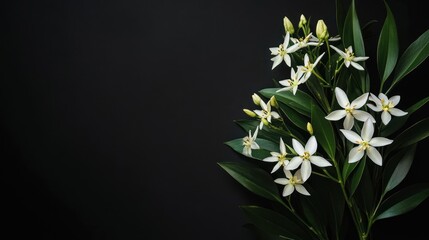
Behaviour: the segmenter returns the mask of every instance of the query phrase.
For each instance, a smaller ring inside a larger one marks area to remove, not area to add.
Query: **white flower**
[[[244,146],[243,149],[242,153],[247,156],[252,156],[252,149],[260,149],[259,145],[257,144],[255,140],[256,140],[258,132],[258,128],[256,128],[252,137],[251,131],[250,129],[247,137],[246,135],[243,139],[243,141],[242,145]]]
[[[365,69],[359,64],[357,62],[366,60],[370,57],[355,57],[353,51],[352,46],[350,46],[344,50],[346,51],[344,52],[332,45],[329,46],[334,49],[344,60],[344,63],[347,68],[351,65],[355,68],[362,71]]]
[[[289,163],[285,168],[287,170],[293,170],[297,168],[301,165],[301,172],[304,182],[310,177],[312,170],[311,163],[317,166],[322,167],[332,166],[332,164],[322,157],[318,156],[313,156],[317,149],[317,142],[315,136],[311,136],[307,142],[304,148],[297,140],[293,139],[292,140],[293,147],[298,156],[293,157]]]
[[[296,191],[304,195],[305,195],[309,196],[310,194],[302,184],[306,181],[303,181],[301,174],[301,170],[297,170],[294,176],[289,170],[284,170],[284,172],[286,176],[286,178],[278,178],[273,181],[278,184],[285,185],[282,194],[282,196],[286,197],[293,193],[296,188]]]
[[[325,53],[323,53],[316,59],[314,63],[312,63],[310,62],[308,54],[306,53],[304,57],[304,66],[300,66],[298,67],[300,71],[301,71],[305,74],[304,77],[306,81],[311,75],[313,70],[321,59]]]
[[[337,41],[341,40],[341,38],[338,34],[337,36],[331,37],[327,40],[329,41]],[[316,37],[312,35],[310,39],[311,42],[320,42],[320,40]]]
[[[310,33],[304,38],[291,38],[291,41],[295,44],[293,45],[297,45],[298,48],[296,49],[300,49],[309,46],[317,46],[322,44],[322,43],[311,41],[309,40],[311,40],[313,36],[312,33]]]
[[[268,162],[277,162],[273,168],[271,172],[272,173],[273,173],[278,170],[281,166],[286,166],[289,162],[290,161],[286,159],[287,152],[286,151],[286,147],[281,137],[280,140],[280,145],[279,143],[280,152],[271,152],[271,156],[263,159],[263,161]]]
[[[264,121],[271,123],[271,119],[273,118],[278,119],[276,118],[280,118],[280,116],[277,112],[273,111],[271,111],[271,105],[269,100],[267,104],[265,104],[265,103],[261,98],[260,103],[260,105],[262,109],[263,110],[254,110],[254,112],[258,115],[261,120],[259,127],[261,130],[264,124]]]
[[[371,93],[369,100],[373,101],[376,105],[371,104],[367,104],[368,107],[377,112],[382,112],[381,116],[382,122],[386,125],[390,122],[391,118],[391,115],[400,117],[405,115],[408,113],[394,107],[399,103],[400,99],[399,95],[392,96],[391,98],[388,98],[385,94],[381,93],[377,96]]]
[[[290,40],[290,36],[289,32],[286,32],[286,36],[285,36],[283,44],[280,44],[279,47],[273,47],[268,49],[271,51],[271,55],[275,55],[275,57],[271,58],[271,61],[273,61],[272,69],[273,69],[277,66],[283,61],[290,67],[291,65],[291,58],[288,53],[292,53],[294,52],[298,49],[298,45],[293,45],[289,47],[288,46]]]
[[[358,120],[363,122],[369,118],[375,123],[374,117],[370,114],[364,111],[358,109],[362,107],[366,103],[369,94],[367,93],[362,94],[362,95],[354,100],[350,103],[346,94],[343,90],[336,86],[335,91],[336,98],[338,103],[343,109],[333,111],[324,118],[331,121],[336,121],[341,119],[345,117],[345,119],[343,123],[343,127],[348,130],[352,128],[354,124],[354,117]]]
[[[303,76],[304,73],[299,69],[298,69],[296,73],[295,71],[292,67],[291,70],[291,75],[290,79],[287,79],[279,81],[279,85],[280,84],[286,87],[285,88],[281,88],[275,92],[286,91],[292,90],[293,94],[295,95],[299,85],[305,83],[306,81],[306,80]]]
[[[340,129],[341,131],[348,140],[353,143],[358,144],[358,146],[352,148],[348,155],[349,163],[353,163],[359,161],[363,157],[365,152],[370,159],[376,164],[380,166],[382,165],[382,157],[378,150],[374,147],[381,147],[390,144],[394,141],[383,137],[377,137],[373,138],[374,128],[372,121],[369,119],[364,122],[360,136],[356,133],[350,130]]]

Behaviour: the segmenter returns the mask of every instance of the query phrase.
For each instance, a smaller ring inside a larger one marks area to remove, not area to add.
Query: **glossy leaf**
[[[347,14],[345,19],[343,33],[343,37],[344,47],[346,48],[350,46],[352,46],[354,52],[356,56],[365,56],[364,42],[363,39],[360,25],[358,17],[355,6],[355,0],[352,0]]]
[[[265,171],[251,164],[243,162],[222,162],[218,163],[222,168],[243,186],[253,193],[267,199],[279,202],[279,203],[284,204],[283,199],[280,197],[278,188],[273,179],[271,175]]]
[[[331,122],[325,119],[326,114],[314,103],[311,106],[311,123],[313,127],[314,135],[316,137],[317,141],[322,147],[331,159],[335,159],[336,142],[335,139],[334,131],[332,127]]]
[[[414,209],[429,196],[429,184],[414,184],[416,185],[409,186],[397,192],[388,198],[382,203],[376,216],[375,220],[378,220],[392,217],[404,214]]]
[[[397,61],[399,53],[399,47],[398,40],[397,29],[394,17],[387,3],[385,3],[387,14],[386,18],[384,22],[378,42],[377,51],[377,64],[380,78],[383,84],[393,71]]]
[[[361,180],[363,172],[364,172],[366,163],[366,157],[362,158],[364,159],[359,160],[357,169],[351,177],[350,182],[350,187],[349,194],[352,195],[353,195],[357,188]]]
[[[311,108],[311,104],[313,101],[312,97],[306,93],[298,89],[298,90],[295,95],[290,91],[275,92],[280,88],[268,88],[260,90],[260,94],[264,96],[265,97],[269,98],[274,95],[276,98],[276,100],[281,102],[294,109],[298,112],[304,115],[309,116],[310,116]]]
[[[415,154],[416,146],[415,144],[410,147],[403,149],[399,152],[391,159],[387,163],[384,171],[383,172],[383,185],[384,193],[386,193],[394,188],[400,184],[404,179],[408,173],[412,164]]]
[[[279,105],[281,110],[288,120],[293,124],[299,128],[305,131],[306,131],[306,127],[308,120],[303,116],[297,112],[293,109],[289,107],[285,104],[281,102],[279,102]]]
[[[397,136],[395,138],[392,144],[388,145],[387,149],[386,150],[386,154],[398,149],[406,147],[414,144],[418,142],[423,140],[429,136],[429,118],[425,118],[414,124],[402,132]]]

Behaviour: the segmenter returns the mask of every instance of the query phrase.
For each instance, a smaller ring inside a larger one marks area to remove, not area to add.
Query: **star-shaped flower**
[[[317,148],[317,142],[315,136],[310,136],[304,148],[296,139],[292,139],[293,148],[298,155],[292,158],[288,165],[284,168],[287,170],[293,170],[297,168],[301,165],[301,170],[302,178],[304,182],[310,177],[312,170],[311,163],[317,166],[322,167],[332,166],[332,164],[328,162],[325,158],[318,156],[313,156],[316,152]]]
[[[299,170],[296,171],[295,175],[294,175],[288,170],[283,169],[286,176],[286,178],[278,178],[273,181],[278,184],[284,185],[282,196],[286,197],[293,193],[296,188],[296,191],[304,195],[305,195],[309,196],[310,194],[302,184],[306,181],[303,181],[301,174],[301,171]]]
[[[290,36],[289,32],[286,32],[286,33],[283,44],[280,44],[279,47],[272,47],[268,49],[271,51],[271,55],[275,55],[275,57],[271,58],[271,61],[273,61],[272,69],[273,69],[277,66],[283,61],[290,67],[291,65],[291,58],[289,54],[294,52],[298,49],[298,45],[293,45],[289,47],[288,47],[290,40]]]
[[[325,53],[323,53],[313,62],[315,63],[311,63],[309,57],[307,53],[306,53],[304,57],[304,65],[298,67],[300,71],[302,71],[304,74],[304,79],[307,80],[311,75],[313,71],[313,70],[321,59]]]
[[[369,93],[365,93],[360,96],[354,100],[350,103],[348,98],[346,94],[343,90],[336,86],[335,91],[336,98],[338,103],[343,109],[333,111],[324,118],[331,121],[336,121],[341,119],[345,117],[343,124],[343,127],[348,130],[349,130],[353,127],[355,118],[360,121],[364,122],[365,120],[369,118],[375,123],[375,120],[373,116],[365,111],[357,110],[364,106],[368,99]]]
[[[307,79],[303,78],[304,74],[299,68],[296,73],[295,71],[292,67],[291,69],[291,75],[290,79],[287,79],[279,81],[279,85],[280,84],[286,87],[277,90],[276,92],[287,91],[292,90],[293,94],[295,95],[297,91],[299,85],[305,83]]]
[[[324,44],[322,43],[311,41],[313,38],[312,32],[304,38],[291,38],[291,41],[298,46],[298,49],[304,48],[308,46],[316,46]]]
[[[375,105],[371,104],[367,104],[368,107],[377,112],[381,112],[382,110],[381,118],[384,125],[386,125],[390,122],[391,118],[391,115],[399,117],[407,114],[408,113],[394,107],[399,103],[400,99],[399,95],[392,96],[391,98],[388,98],[385,94],[381,93],[377,96],[371,93],[369,100],[374,101]]]
[[[368,118],[364,123],[362,129],[360,137],[356,132],[350,130],[340,129],[340,130],[349,141],[359,145],[353,148],[352,148],[348,155],[349,163],[353,163],[358,161],[364,156],[365,152],[369,158],[377,165],[382,166],[382,157],[378,150],[375,147],[385,146],[392,143],[394,141],[383,137],[374,137],[373,139],[374,129],[373,122]]]
[[[361,65],[356,62],[358,62],[367,60],[370,57],[358,57],[354,56],[354,54],[352,46],[350,46],[344,50],[346,51],[344,52],[332,45],[329,46],[334,49],[344,60],[344,63],[347,68],[351,65],[358,70],[359,70],[363,71],[364,69]]]
[[[269,100],[267,103],[267,105],[261,98],[260,103],[259,103],[262,109],[263,110],[254,110],[254,111],[258,116],[261,120],[259,127],[261,130],[264,124],[264,121],[271,123],[271,119],[273,118],[277,119],[281,117],[280,116],[276,111],[272,111],[271,108],[271,104]]]
[[[251,131],[250,129],[247,137],[246,135],[243,139],[242,144],[244,146],[242,152],[244,155],[248,156],[252,156],[252,149],[260,149],[260,146],[256,143],[255,139],[256,140],[258,132],[258,128],[256,128],[252,137]]]
[[[276,163],[271,172],[272,173],[273,173],[278,170],[281,166],[286,166],[289,162],[290,161],[286,159],[287,152],[286,151],[286,147],[282,139],[281,137],[279,146],[280,152],[270,152],[271,156],[263,159],[263,161],[268,162],[276,162]]]

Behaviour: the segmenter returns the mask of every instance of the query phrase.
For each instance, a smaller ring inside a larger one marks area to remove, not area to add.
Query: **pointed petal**
[[[279,80],[279,84],[284,85],[282,86],[290,87],[291,86],[290,83],[290,79],[285,79],[280,81]]]
[[[345,118],[343,124],[344,129],[348,130],[352,129],[352,128],[354,125],[354,117],[349,113],[347,113]]]
[[[387,138],[381,137],[374,137],[376,138],[372,138],[369,142],[370,145],[374,147],[379,147],[388,145],[392,143],[394,141],[392,140]]]
[[[280,138],[280,144],[279,149],[280,147],[280,153],[284,155],[286,155],[286,148],[284,143],[281,137]]]
[[[376,164],[380,166],[382,166],[382,157],[378,150],[373,147],[369,146],[366,150],[367,156]]]
[[[280,55],[277,55],[277,56],[270,59],[273,61],[272,69],[273,69],[280,64],[283,60],[283,59]]]
[[[393,96],[388,100],[392,102],[393,106],[395,106],[399,103],[400,99],[400,96],[398,95],[394,95],[396,96]]]
[[[301,165],[301,171],[302,179],[304,182],[307,181],[311,174],[312,169],[311,164],[309,160],[304,160]]]
[[[260,149],[259,145],[255,142],[252,142],[251,145],[251,149]]]
[[[288,184],[286,185],[285,186],[283,190],[282,195],[283,196],[285,197],[288,196],[293,193],[294,189],[295,189],[293,185],[289,184]]]
[[[343,134],[350,142],[358,144],[362,141],[362,139],[358,134],[353,131],[349,130],[340,129],[340,130]]]
[[[288,165],[286,165],[285,169],[288,170],[294,170],[298,168],[301,164],[303,161],[301,157],[300,157],[297,156],[292,158]]]
[[[355,62],[351,61],[350,63],[354,68],[358,70],[363,71],[364,69],[361,65]]]
[[[391,108],[389,111],[391,115],[401,117],[399,116],[403,116],[407,114],[407,112],[405,112],[399,109],[395,108]]]
[[[276,119],[280,118],[280,116],[277,112],[273,111],[271,111],[271,116]]]
[[[310,194],[306,189],[304,186],[300,185],[295,185],[295,187],[296,191],[304,195],[310,196]]]
[[[289,55],[290,54],[285,54],[284,56],[284,60],[287,65],[287,66],[291,67],[291,59]]]
[[[296,140],[297,139],[292,139],[292,142],[293,148],[297,153],[299,155],[304,155],[305,150],[304,149],[304,148],[301,143]]]
[[[383,111],[381,115],[381,117],[383,124],[387,125],[390,121],[391,120],[391,116],[389,112],[387,111]]]
[[[379,94],[378,98],[382,101],[387,102],[389,101],[388,97],[383,93],[379,93]]]
[[[349,153],[348,158],[349,156],[349,163],[353,163],[358,161],[363,157],[364,153],[364,151],[362,150],[358,150],[361,148],[358,146],[353,148],[352,148],[350,152]]]
[[[268,157],[267,157],[262,160],[262,161],[267,162],[278,162],[278,157],[272,156]]]
[[[317,150],[317,142],[315,137],[314,135],[310,137],[305,146],[305,150],[311,155],[313,155]]]
[[[289,183],[289,180],[285,178],[278,178],[273,181],[278,184],[285,185]]]
[[[367,104],[367,106],[371,109],[376,112],[378,112],[382,111],[381,107],[378,107],[372,104]]]
[[[355,108],[353,109],[358,109],[365,105],[365,104],[367,101],[369,94],[370,93],[365,93],[363,94],[354,100],[352,101],[350,105],[353,107]]]
[[[362,128],[361,135],[362,139],[365,141],[370,141],[374,133],[374,126],[371,120],[369,119],[367,119],[364,123]]]
[[[324,118],[331,121],[336,121],[341,119],[345,117],[347,113],[345,110],[337,110],[333,111]]]
[[[282,88],[276,91],[276,92],[287,91],[291,90],[293,87],[289,86],[289,87]]]
[[[284,172],[287,178],[289,179],[293,177],[293,173],[292,175],[291,171],[287,170],[284,169]]]
[[[319,61],[320,61],[323,56],[324,56],[325,52],[321,54],[316,60],[313,64],[313,66],[316,66]]]
[[[278,54],[279,48],[277,47],[272,47],[268,49],[271,51],[271,55],[277,55]]]
[[[272,173],[276,172],[282,165],[281,162],[277,162],[277,163],[273,168],[271,172]]]
[[[346,108],[349,103],[350,103],[346,94],[343,90],[338,87],[335,88],[335,93],[338,104],[343,108]]]
[[[370,114],[364,111],[360,110],[354,110],[353,112],[353,116],[358,120],[362,122],[364,122],[368,119],[370,119],[374,124],[375,122],[375,121],[374,117]]]
[[[315,165],[321,167],[333,166],[332,165],[332,164],[324,158],[319,156],[311,156],[310,158],[310,162]]]
[[[353,60],[355,62],[364,61],[368,59],[370,57],[354,57]]]
[[[291,33],[287,32],[286,33],[283,44],[284,48],[287,48],[288,45],[290,40],[290,34]]]
[[[342,58],[346,58],[347,56],[345,52],[344,52],[332,45],[329,46],[336,51]]]

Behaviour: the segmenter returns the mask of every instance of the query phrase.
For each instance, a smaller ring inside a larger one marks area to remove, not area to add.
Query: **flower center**
[[[391,101],[387,101],[387,104],[386,101],[383,99],[381,99],[382,109],[384,111],[389,111],[392,107],[393,109],[393,103]]]
[[[303,156],[302,154],[302,159],[305,160],[309,160],[309,159],[311,155],[310,156],[309,152],[305,151],[307,152],[304,152]]]
[[[362,141],[361,143],[360,141],[360,146],[358,150],[360,151],[364,151],[365,150],[370,146],[368,142],[366,141]]]
[[[285,50],[283,44],[281,44],[279,45],[278,54],[283,57],[285,54]]]

